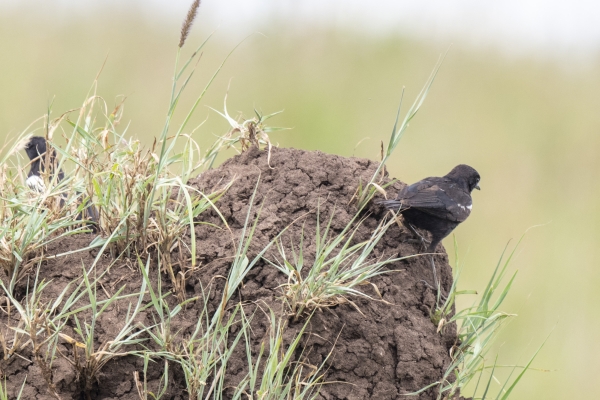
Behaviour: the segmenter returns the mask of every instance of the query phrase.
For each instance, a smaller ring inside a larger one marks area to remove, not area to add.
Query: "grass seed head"
[[[179,48],[183,47],[191,29],[193,22],[197,15],[197,11],[200,5],[200,0],[195,0],[188,11],[186,18],[183,23],[181,30],[180,42],[179,43]]]

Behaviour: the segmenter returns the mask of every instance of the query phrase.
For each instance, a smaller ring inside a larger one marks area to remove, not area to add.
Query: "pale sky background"
[[[597,57],[600,53],[600,0],[504,0],[500,1],[482,0],[371,0],[367,1],[349,0],[203,0],[201,8],[201,22],[210,28],[220,26],[222,31],[241,34],[268,26],[275,16],[283,17],[302,29],[309,29],[312,24],[355,27],[371,34],[387,34],[391,31],[448,42],[454,40],[466,41],[476,46],[498,46],[509,52],[521,53],[535,51],[558,56],[567,54]],[[79,13],[93,12],[98,8],[134,8],[145,14],[181,19],[192,0],[57,0],[53,1],[19,0],[0,0],[0,12],[5,12],[15,7],[31,9],[53,18],[59,23],[61,18],[76,18]]]

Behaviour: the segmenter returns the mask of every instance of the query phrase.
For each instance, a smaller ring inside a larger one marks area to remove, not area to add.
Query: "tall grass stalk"
[[[372,199],[376,191],[380,190],[377,182],[381,180],[380,174],[385,166],[386,162],[393,153],[400,141],[413,118],[414,118],[424,102],[439,70],[445,57],[441,55],[424,86],[412,105],[399,126],[401,108],[404,95],[404,90],[403,88],[400,102],[391,135],[382,159],[370,180],[365,186],[363,191],[358,197],[358,203],[360,209]]]
[[[166,155],[172,152],[176,142],[183,133],[184,130],[208,89],[229,58],[241,43],[235,46],[228,54],[214,73],[205,86],[203,90],[197,97],[194,103],[188,112],[176,133],[170,140],[169,146],[167,147],[169,140],[168,135],[171,123],[179,101],[182,94],[195,72],[195,68],[189,73],[178,89],[177,85],[194,58],[200,57],[200,51],[211,37],[209,36],[196,50],[189,58],[182,68],[178,72],[178,63],[182,46],[178,47],[175,63],[175,72],[173,78],[173,82],[170,101],[166,119],[159,141],[161,148],[158,158],[158,163],[154,183],[151,187],[149,198],[151,204],[154,199],[158,178],[166,163]],[[143,225],[144,229],[148,228],[149,208],[144,214]],[[217,153],[221,148],[212,148],[211,153]],[[182,37],[181,46],[186,41],[182,33]],[[193,2],[191,11],[197,2]],[[195,11],[193,17],[195,17]]]

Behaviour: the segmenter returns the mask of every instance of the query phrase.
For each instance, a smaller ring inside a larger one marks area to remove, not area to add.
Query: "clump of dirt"
[[[456,326],[450,323],[440,334],[429,316],[435,304],[435,295],[426,282],[434,282],[428,257],[415,257],[387,265],[388,272],[373,279],[359,289],[373,298],[351,297],[351,301],[316,311],[309,322],[295,359],[315,366],[323,365],[324,376],[319,399],[397,399],[439,380],[451,362],[449,351],[456,342]],[[332,234],[340,233],[358,211],[352,200],[360,183],[368,182],[378,164],[367,159],[348,158],[316,152],[273,148],[269,159],[267,151],[252,149],[195,178],[189,184],[205,192],[213,191],[233,179],[234,183],[216,205],[229,228],[213,209],[198,216],[203,223],[195,228],[198,270],[186,277],[186,297],[191,298],[210,292],[208,311],[213,313],[219,305],[224,285],[250,206],[252,218],[259,214],[257,227],[249,251],[249,258],[254,257],[285,228],[284,242],[298,243],[303,231],[305,264],[310,266],[313,256],[318,212],[322,221],[334,215],[331,224]],[[270,322],[265,311],[269,308],[288,321],[286,338],[292,338],[305,325],[306,319],[294,320],[282,300],[282,287],[287,281],[287,277],[262,259],[247,275],[242,286],[230,302],[232,306],[242,302],[245,314],[252,315],[250,344],[255,357],[269,337]],[[91,399],[139,399],[132,374],[143,371],[143,360],[133,355],[114,359],[103,368],[89,395]],[[1,373],[8,378],[10,395],[16,394],[26,375],[27,379],[23,398],[51,399],[41,371],[26,348],[21,354],[0,362]],[[56,297],[69,282],[81,279],[82,266],[92,266],[96,253],[81,252],[64,257],[47,260],[40,270],[40,279],[51,280],[42,296],[47,301]],[[104,299],[126,284],[123,294],[139,292],[141,278],[135,259],[103,257],[97,267],[98,274],[110,270],[99,282],[98,297]],[[69,359],[73,359],[73,346],[61,341],[59,348],[61,354],[54,363],[52,380],[62,399],[85,399],[79,377]],[[408,230],[393,225],[374,250],[377,257],[406,256],[418,253],[419,249]],[[117,302],[109,307],[98,322],[96,346],[113,338],[123,324],[128,308]],[[387,213],[382,207],[372,203],[363,213],[364,221],[357,229],[354,239],[357,243],[368,239]],[[226,382],[228,387],[234,387],[248,372],[246,351],[243,345],[235,350],[228,363]],[[198,300],[183,310],[172,324],[173,331],[185,335],[192,331],[204,305]],[[175,365],[171,365],[168,389],[164,399],[187,399],[183,374]],[[87,246],[92,239],[89,235],[81,235],[52,245],[47,250],[52,255]],[[442,289],[447,293],[452,283],[452,273],[445,254],[435,256]],[[146,378],[150,387],[157,387],[163,370],[161,362],[151,364]],[[413,398],[435,400],[437,393],[434,388]],[[404,184],[396,180],[387,190],[392,197]],[[152,319],[149,310],[140,315],[140,321],[150,325]],[[73,323],[65,327],[65,334],[76,338]],[[3,332],[10,321],[3,312],[0,318]],[[256,187],[255,204],[248,204]],[[273,250],[265,256],[273,260],[276,256]],[[169,287],[169,282],[163,277],[163,287]]]

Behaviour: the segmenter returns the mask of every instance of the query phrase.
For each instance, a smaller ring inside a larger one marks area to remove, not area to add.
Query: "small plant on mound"
[[[164,270],[169,275],[179,297],[184,300],[184,281],[196,267],[195,232],[193,228],[200,214],[210,208],[220,214],[214,204],[232,183],[224,183],[222,187],[211,193],[205,194],[187,185],[187,181],[199,170],[206,166],[208,159],[200,157],[200,148],[190,136],[181,134],[173,138],[164,137],[160,140],[168,143],[167,151],[158,156],[156,146],[145,150],[138,141],[127,140],[116,130],[120,116],[117,110],[108,116],[104,115],[105,124],[95,127],[92,123],[68,122],[74,128],[68,143],[69,151],[63,152],[67,160],[76,166],[73,173],[82,183],[81,191],[88,194],[99,215],[97,223],[101,236],[112,236],[109,248],[114,256],[124,251],[130,254],[139,254],[146,257],[155,250],[159,253]],[[94,96],[82,108],[80,114],[86,111],[84,121],[95,121],[95,106],[104,105]],[[175,152],[173,146],[179,137],[183,149]],[[188,242],[183,239],[188,232],[191,238]],[[104,243],[100,238],[97,245]]]
[[[59,399],[60,397],[52,379],[52,367],[56,352],[56,345],[58,338],[58,333],[49,329],[52,327],[51,314],[55,312],[57,307],[56,301],[53,304],[42,302],[41,295],[48,283],[43,281],[39,282],[36,275],[33,290],[27,293],[22,302],[17,301],[9,292],[1,281],[0,284],[5,291],[7,297],[11,304],[17,311],[20,317],[19,326],[15,329],[12,338],[3,338],[13,342],[13,350],[16,355],[27,346],[31,346],[31,349],[36,366],[40,369],[49,391],[52,396]],[[7,353],[5,348],[4,358],[8,359],[13,353]],[[19,347],[15,347],[18,343]]]
[[[267,162],[270,166],[270,157],[272,145],[268,133],[279,130],[283,130],[284,128],[269,127],[264,122],[271,118],[281,113],[281,111],[267,115],[262,115],[259,111],[255,110],[256,117],[250,118],[239,122],[228,114],[227,107],[227,97],[225,97],[223,114],[215,109],[217,113],[227,120],[231,127],[230,131],[223,136],[216,142],[214,147],[219,147],[223,146],[227,148],[233,147],[239,143],[242,152],[247,150],[253,146],[257,147],[266,146],[268,150]]]
[[[60,396],[53,381],[53,364],[58,356],[65,357],[75,368],[84,393],[88,396],[93,384],[98,379],[98,373],[107,362],[116,357],[132,354],[130,347],[128,351],[122,351],[125,347],[136,345],[143,341],[136,337],[145,332],[134,327],[133,320],[140,311],[145,293],[144,282],[140,292],[128,295],[121,295],[124,285],[114,295],[104,300],[99,300],[97,294],[98,278],[92,280],[88,278],[95,269],[95,262],[89,270],[83,270],[83,279],[74,289],[71,284],[66,285],[57,297],[49,301],[42,301],[43,293],[50,283],[38,279],[40,264],[38,267],[32,290],[28,290],[23,300],[19,301],[9,293],[4,284],[0,281],[0,286],[4,289],[11,304],[17,311],[20,318],[19,325],[15,328],[12,337],[2,336],[4,355],[5,359],[19,354],[25,347],[30,347],[36,364],[40,369],[52,396],[60,400]],[[122,328],[112,340],[104,342],[99,348],[94,348],[97,337],[95,330],[98,319],[108,306],[116,302],[137,295],[138,300],[135,306],[128,315]],[[61,353],[57,347],[60,339],[72,347],[71,355]],[[81,341],[65,333],[66,326],[71,323],[75,325],[74,332],[80,336]],[[87,294],[89,303],[84,302]],[[10,349],[6,343],[12,343]]]
[[[109,340],[105,340],[97,348],[96,343],[98,336],[96,329],[100,316],[111,305],[121,298],[122,287],[113,295],[102,302],[98,302],[97,289],[97,284],[90,280],[89,273],[84,266],[83,273],[84,287],[89,303],[89,315],[77,316],[84,310],[73,312],[72,317],[75,323],[74,331],[79,336],[79,340],[61,335],[72,347],[72,358],[67,358],[76,369],[84,393],[89,398],[93,385],[98,379],[99,373],[108,362],[117,357],[135,354],[134,347],[146,340],[142,335],[144,331],[137,328],[134,321],[143,307],[142,301],[146,291],[145,281],[142,282],[137,302],[133,306],[129,303],[125,320],[119,332]]]
[[[309,313],[318,308],[328,307],[347,302],[353,304],[349,298],[350,294],[372,298],[356,288],[369,283],[369,279],[389,271],[382,269],[386,265],[410,257],[380,259],[373,257],[373,250],[394,221],[382,222],[374,231],[368,240],[353,245],[354,236],[362,222],[360,220],[356,226],[352,226],[358,214],[348,223],[341,233],[334,235],[330,235],[331,222],[335,213],[334,209],[324,230],[321,232],[320,216],[318,211],[315,240],[315,262],[304,272],[304,233],[300,238],[297,253],[292,239],[291,245],[291,256],[287,253],[281,240],[277,240],[279,253],[281,260],[267,261],[282,272],[288,277],[288,282],[285,286],[284,293],[293,314],[297,320],[301,315]]]
[[[104,237],[117,232],[110,245],[113,255],[125,250],[145,256],[154,251],[158,251],[164,271],[168,274],[181,301],[184,300],[185,281],[196,268],[195,232],[193,228],[202,213],[211,208],[221,215],[215,204],[230,186],[232,181],[225,183],[212,193],[204,194],[186,183],[199,170],[206,168],[211,158],[199,157],[200,149],[190,135],[181,135],[183,149],[177,152],[169,151],[161,157],[167,160],[161,164],[161,158],[151,149],[143,149],[138,141],[126,141],[112,127],[102,127],[90,140],[78,141],[82,146],[73,153],[72,161],[79,165],[89,165],[80,171],[90,176],[87,191],[93,193],[93,201],[99,212],[98,226]],[[93,160],[79,158],[79,154],[92,154]],[[192,240],[184,240],[188,232]],[[91,137],[86,130],[82,137]]]

